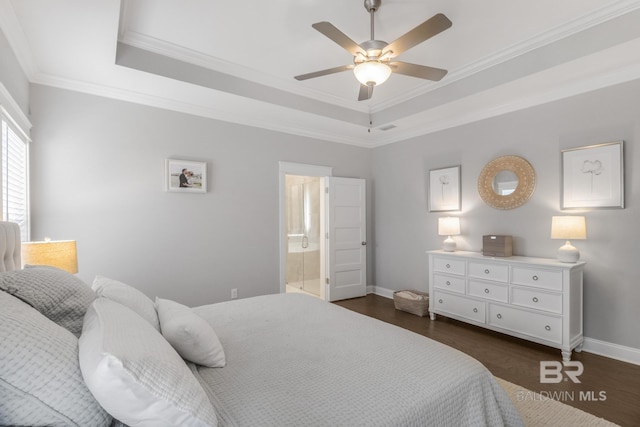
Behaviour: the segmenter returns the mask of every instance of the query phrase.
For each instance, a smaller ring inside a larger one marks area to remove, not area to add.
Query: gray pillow
[[[23,270],[17,270],[0,274],[0,289],[26,302],[52,321],[67,329],[77,337],[81,335],[84,314],[96,296],[94,291],[90,287],[77,277],[65,271],[53,267],[41,266],[29,266]]]
[[[95,426],[108,426],[111,422],[111,418],[97,402],[86,386],[80,371],[78,359],[78,340],[70,332],[46,318],[32,307],[0,290],[0,374],[0,425]]]

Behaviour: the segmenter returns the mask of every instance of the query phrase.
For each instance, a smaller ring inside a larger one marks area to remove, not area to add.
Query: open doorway
[[[326,280],[325,203],[324,196],[325,178],[332,175],[332,167],[283,162],[279,162],[280,206],[280,292],[305,292],[326,300]]]
[[[286,292],[303,292],[320,298],[321,290],[321,256],[320,243],[321,201],[321,178],[317,177],[293,175],[286,175],[286,230],[287,240],[286,263]]]
[[[279,162],[279,176],[280,294],[290,290],[309,293],[327,301],[333,301],[366,295],[367,285],[366,276],[366,180],[356,178],[333,177],[331,167]],[[288,176],[292,189],[287,197],[287,186]],[[316,193],[320,201],[313,201]],[[319,211],[314,209],[319,206]]]

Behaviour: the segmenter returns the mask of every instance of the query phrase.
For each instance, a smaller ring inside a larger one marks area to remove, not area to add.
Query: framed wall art
[[[564,150],[561,151],[562,161],[561,209],[596,208],[624,208],[624,176],[623,141],[607,143]]]
[[[172,159],[165,159],[165,190],[171,192],[200,193],[205,193],[207,190],[207,166],[206,162],[191,161]]]
[[[429,170],[429,212],[435,212],[458,211],[461,209],[461,165],[451,167]]]

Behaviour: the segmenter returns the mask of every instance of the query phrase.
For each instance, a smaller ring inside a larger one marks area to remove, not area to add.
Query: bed
[[[0,282],[0,425],[155,426],[167,425],[204,426],[519,426],[524,425],[510,400],[487,369],[471,357],[425,337],[302,294],[268,295],[190,308],[173,301],[158,298],[154,302],[133,287],[98,275],[91,287],[74,276],[51,267],[35,266],[20,269],[19,232],[15,224],[0,223],[0,252],[3,256]]]

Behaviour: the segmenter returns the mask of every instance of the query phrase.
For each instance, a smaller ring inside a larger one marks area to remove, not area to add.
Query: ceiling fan
[[[349,70],[353,70],[356,77],[361,84],[358,99],[360,101],[370,99],[373,93],[374,86],[382,84],[388,79],[392,72],[428,80],[439,81],[447,74],[447,70],[392,60],[405,51],[451,27],[452,23],[444,14],[437,14],[400,37],[390,44],[374,38],[374,15],[381,5],[381,0],[364,0],[364,7],[370,14],[371,39],[360,44],[356,43],[333,25],[325,21],[316,23],[311,26],[342,47],[354,56],[353,64],[341,66],[296,76],[294,78],[300,81]]]

